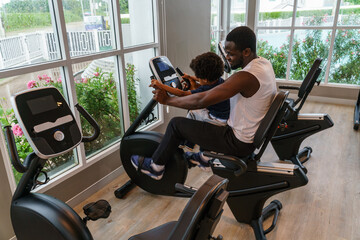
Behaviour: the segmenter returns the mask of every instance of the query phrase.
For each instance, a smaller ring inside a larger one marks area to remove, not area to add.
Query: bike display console
[[[46,87],[44,88],[38,88],[25,91],[16,94],[11,97],[11,102],[17,119],[29,143],[35,152],[40,158],[46,159],[58,156],[69,151],[77,146],[82,140],[82,134],[67,103],[59,91],[53,87]]]
[[[159,56],[152,58],[149,62],[150,68],[152,72],[156,79],[166,85],[170,86],[174,88],[182,89],[182,85],[180,80],[178,77],[174,68],[167,57],[165,56]]]

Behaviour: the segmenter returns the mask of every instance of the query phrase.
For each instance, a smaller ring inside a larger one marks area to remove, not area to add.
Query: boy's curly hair
[[[201,54],[196,57],[192,60],[190,64],[190,68],[194,71],[195,75],[197,78],[206,79],[211,82],[216,81],[223,75],[224,69],[224,64],[221,58],[216,54],[212,52],[208,52]]]

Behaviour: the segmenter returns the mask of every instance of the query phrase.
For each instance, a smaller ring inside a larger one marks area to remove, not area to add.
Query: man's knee
[[[169,124],[173,125],[176,124],[174,125],[181,123],[185,119],[187,118],[181,117],[175,117],[171,119],[169,123]]]
[[[171,119],[167,127],[167,131],[175,133],[176,135],[180,137],[181,136],[184,134],[189,133],[189,131],[193,131],[190,129],[193,129],[193,121],[198,122],[196,121],[185,117],[175,117]]]

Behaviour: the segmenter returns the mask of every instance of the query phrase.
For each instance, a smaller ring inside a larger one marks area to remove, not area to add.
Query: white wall
[[[190,61],[198,55],[202,53],[210,51],[210,22],[211,0],[164,0],[166,13],[165,12],[166,26],[166,49],[163,49],[163,54],[167,55],[174,67],[179,67],[184,72],[192,75],[194,74],[189,67]],[[175,116],[186,116],[186,110],[179,109],[170,107],[168,113],[164,110],[165,123],[156,130],[163,132],[164,131],[169,120]]]

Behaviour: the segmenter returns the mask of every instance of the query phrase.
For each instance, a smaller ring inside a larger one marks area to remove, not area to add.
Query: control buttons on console
[[[58,141],[60,141],[64,140],[64,133],[60,131],[56,131],[54,134],[54,139]]]

